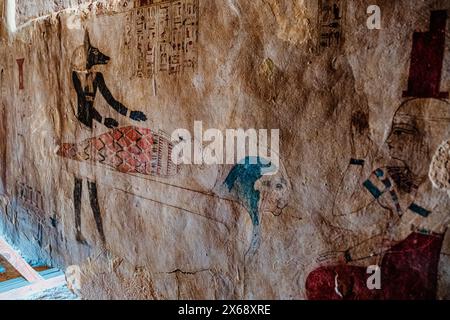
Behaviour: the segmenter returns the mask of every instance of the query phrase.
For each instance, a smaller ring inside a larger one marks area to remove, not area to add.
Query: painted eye
[[[284,186],[280,183],[279,182],[276,186],[276,189],[280,190],[284,188]]]

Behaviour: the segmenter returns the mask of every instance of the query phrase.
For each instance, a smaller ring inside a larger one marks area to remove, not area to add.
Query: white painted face
[[[409,166],[416,161],[422,159],[425,155],[426,150],[421,142],[422,138],[421,133],[414,123],[410,123],[407,121],[402,122],[396,119],[395,120],[391,132],[386,142],[388,147],[390,156],[394,159],[403,161],[407,165]]]
[[[276,175],[272,176],[263,176],[259,181],[256,187],[261,193],[261,198],[259,207],[261,215],[269,213],[278,216],[282,214],[282,210],[287,207],[290,195],[291,190],[291,186],[286,174],[284,168],[281,168]]]
[[[448,102],[436,99],[412,99],[402,104],[397,111],[394,117],[390,133],[386,141],[389,152],[390,158],[403,162],[411,171],[417,175],[421,175],[427,172],[431,161],[432,155],[438,146],[443,140],[448,139],[450,126],[450,105]]]

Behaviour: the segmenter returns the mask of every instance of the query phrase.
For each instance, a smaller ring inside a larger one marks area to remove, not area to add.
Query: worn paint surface
[[[0,57],[0,230],[31,254],[64,267],[76,265],[83,271],[81,293],[84,298],[191,299],[278,299],[450,299],[450,261],[448,159],[447,144],[450,139],[448,1],[380,0],[383,30],[369,30],[366,25],[368,3],[348,0],[282,1],[208,1],[204,0],[156,1],[37,1],[33,7],[28,1],[17,0],[17,33],[7,35],[2,13]],[[202,121],[204,128],[280,129],[280,167],[276,175],[263,177],[264,161],[208,166],[170,165],[170,133],[179,128],[192,128],[195,121]],[[383,289],[374,293],[365,287],[367,265],[380,265]]]

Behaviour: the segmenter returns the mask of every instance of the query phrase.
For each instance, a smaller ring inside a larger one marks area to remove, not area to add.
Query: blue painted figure
[[[258,226],[260,222],[259,219],[259,213],[258,206],[260,199],[260,192],[255,189],[255,183],[263,176],[262,171],[263,168],[270,168],[271,164],[266,161],[262,161],[258,156],[256,160],[249,157],[247,157],[233,168],[226,179],[225,182],[230,192],[235,188],[239,197],[243,204],[249,212],[253,225]],[[262,162],[268,163],[266,165]]]
[[[264,160],[259,157],[247,157],[234,167],[230,172],[224,183],[227,187],[229,192],[234,191],[236,192],[238,199],[248,211],[253,225],[253,233],[251,243],[246,255],[253,256],[259,248],[261,239],[260,230],[260,224],[259,205],[261,198],[260,191],[256,190],[255,187],[256,182],[261,179],[263,175],[263,171],[269,171],[272,166],[270,162]]]

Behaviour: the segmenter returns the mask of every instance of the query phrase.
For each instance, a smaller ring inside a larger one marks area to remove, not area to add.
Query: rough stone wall
[[[1,219],[4,232],[17,243],[27,243],[28,250],[63,267],[78,265],[82,272],[80,293],[86,298],[187,299],[299,299],[343,296],[361,298],[400,298],[388,284],[384,290],[366,293],[351,288],[348,277],[362,279],[368,265],[380,264],[384,277],[404,291],[411,279],[422,278],[420,293],[450,299],[450,239],[445,238],[450,206],[447,192],[433,186],[427,174],[434,154],[442,143],[449,138],[449,98],[439,94],[450,91],[450,65],[447,23],[441,81],[436,91],[430,78],[406,92],[417,61],[414,57],[413,33],[429,31],[432,11],[449,9],[447,1],[377,0],[382,12],[382,30],[368,30],[366,9],[373,1],[334,1],[340,12],[324,11],[323,1],[237,0],[222,1],[186,0],[178,1],[108,1],[106,7],[94,5],[55,12],[42,19],[28,19],[61,8],[51,0],[32,8],[17,0],[19,22],[30,22],[8,37],[3,35],[0,51],[2,72],[0,114]],[[220,165],[183,165],[174,169],[163,154],[171,145],[166,136],[181,127],[193,131],[194,121],[202,121],[205,128],[281,129],[280,166],[277,175],[253,178],[246,166]],[[136,158],[127,159],[138,143],[141,150],[152,151],[151,167],[142,168]],[[128,109],[144,113],[119,115],[118,100]],[[91,53],[100,64],[91,68],[85,65]],[[333,278],[332,288],[317,284],[328,279]],[[406,292],[401,298],[417,298],[416,292]],[[119,131],[105,127],[117,124],[104,119],[116,119]],[[96,120],[92,107],[98,111],[102,123]],[[338,286],[334,288],[334,275],[338,275]],[[432,49],[439,52],[439,42]]]
[[[44,16],[65,9],[75,7],[81,4],[95,2],[88,0],[35,0],[31,1],[23,0],[16,0],[16,19],[18,26],[32,19]]]

